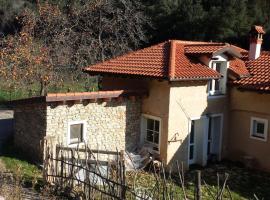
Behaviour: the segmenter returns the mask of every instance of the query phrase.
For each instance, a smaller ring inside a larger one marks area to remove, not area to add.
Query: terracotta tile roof
[[[229,62],[230,64],[229,68],[233,74],[237,76],[237,78],[241,78],[250,76],[250,74],[246,66],[245,62],[241,59],[237,58],[234,58]]]
[[[185,45],[184,49],[186,54],[212,54],[212,53],[217,51],[223,48],[225,48],[223,47],[227,45],[223,43],[210,43],[208,44],[197,44]]]
[[[205,44],[199,44],[185,45],[185,54],[189,54],[193,55],[200,54],[212,54],[214,57],[216,53],[218,55],[221,53],[225,53],[225,52],[230,54],[234,53],[234,55],[238,57],[242,57],[242,53],[246,53],[247,52],[246,50],[236,46],[225,43],[209,43]]]
[[[109,99],[121,97],[136,96],[143,96],[148,94],[148,92],[144,90],[115,90],[111,91],[107,91],[89,92],[79,92],[59,93],[49,93],[45,96],[30,97],[30,98],[14,100],[9,102],[9,104],[15,105],[17,104],[41,102],[50,102],[75,101],[92,100],[105,99]]]
[[[172,40],[155,45],[141,50],[135,51],[125,55],[85,68],[84,71],[93,74],[116,74],[135,75],[174,80],[205,79],[220,78],[220,74],[201,63],[196,59],[184,54],[185,45],[196,44],[209,44],[206,42],[196,42],[188,41]]]
[[[270,92],[270,52],[262,52],[260,57],[255,60],[245,61],[245,63],[249,72],[251,76],[249,77],[234,81],[233,83],[239,86],[240,88],[261,91],[265,91]]]
[[[213,70],[208,67],[202,63],[196,58],[189,56],[185,55],[185,49],[186,43],[182,42],[174,42],[176,43],[175,52],[175,58],[171,60],[175,60],[175,64],[174,77],[171,73],[170,77],[177,80],[178,79],[203,79],[216,78],[220,77],[220,74]],[[187,43],[190,44],[191,42]]]
[[[121,74],[126,74],[146,76],[156,77],[161,78],[166,77],[168,73],[168,69],[169,53],[170,46],[169,42],[163,42],[163,43],[140,50],[126,54],[122,56],[94,65],[85,69],[85,71],[90,72],[106,73]]]

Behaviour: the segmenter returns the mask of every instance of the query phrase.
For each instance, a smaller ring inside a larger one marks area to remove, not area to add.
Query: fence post
[[[64,177],[63,176],[64,165],[64,161],[63,158],[64,160],[63,154],[61,151],[61,167],[60,171],[61,169],[60,174],[60,187],[63,187],[63,181]]]
[[[125,169],[124,151],[122,149],[120,152],[120,166],[121,182],[121,199],[125,200],[126,198],[126,184]]]
[[[59,180],[58,175],[59,166],[58,168],[59,156],[60,149],[59,145],[56,145],[55,148],[55,158],[52,154],[52,164],[56,164],[55,165],[54,175],[53,173],[54,177],[56,177],[54,181]],[[55,159],[55,161],[53,160],[53,159]],[[54,163],[53,163],[53,162],[56,162]]]
[[[202,171],[198,170],[196,175],[195,184],[195,200],[200,200],[202,199],[201,188],[201,172]]]

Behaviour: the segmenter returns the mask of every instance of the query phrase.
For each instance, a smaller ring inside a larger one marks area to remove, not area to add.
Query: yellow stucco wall
[[[142,108],[142,114],[146,114],[161,118],[162,120],[161,142],[160,149],[161,159],[168,164],[173,164],[176,160],[183,161],[187,168],[188,160],[188,153],[189,143],[188,139],[189,129],[189,118],[199,117],[208,114],[218,114],[223,113],[224,126],[223,135],[224,137],[226,135],[227,119],[227,96],[219,98],[213,98],[209,99],[207,96],[207,81],[203,81],[173,82],[153,80],[131,79],[123,78],[103,77],[103,90],[122,89],[148,89],[149,93],[149,96],[143,99]],[[226,141],[225,137],[222,141]]]
[[[270,129],[268,124],[268,139],[266,142],[250,138],[250,129],[251,117],[255,117],[267,119],[269,124],[270,120],[270,94],[261,94],[256,92],[244,91],[240,91],[235,88],[232,88],[230,94],[230,125],[229,130],[228,149],[229,151],[228,158],[236,160],[244,161],[244,156],[252,156],[255,160],[253,168],[254,167],[260,168],[264,170],[270,171],[270,158],[269,154],[270,150]]]
[[[182,161],[187,168],[188,161],[189,136],[189,120],[202,116],[210,114],[218,114],[222,113],[224,121],[224,128],[227,123],[227,115],[226,111],[227,103],[227,96],[216,98],[207,98],[207,82],[205,81],[203,82],[176,82],[171,84],[170,91],[169,114],[168,138],[169,142],[167,153],[167,164],[172,164],[176,160]],[[225,134],[225,129],[223,132],[223,137]]]

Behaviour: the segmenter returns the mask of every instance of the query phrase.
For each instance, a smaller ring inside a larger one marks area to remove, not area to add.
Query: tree
[[[151,42],[157,42],[175,38],[177,39],[192,40],[214,41],[234,43],[246,48],[248,47],[248,32],[253,24],[263,25],[266,30],[269,30],[270,23],[269,20],[270,14],[269,10],[270,6],[270,1],[266,0],[155,0],[157,1],[147,0],[145,2],[146,9],[153,22],[155,29],[149,33],[154,36]]]
[[[113,0],[109,1],[103,0],[87,0],[79,2],[75,1],[69,5],[68,10],[61,10],[58,5],[54,5],[49,3],[38,4],[38,14],[36,15],[29,11],[23,16],[33,21],[33,28],[28,31],[37,39],[44,41],[49,50],[54,66],[62,72],[67,71],[69,75],[71,70],[77,77],[82,77],[81,69],[86,66],[124,53],[131,50],[138,48],[141,44],[147,40],[144,30],[144,26],[148,24],[147,16],[145,17],[141,8],[141,4],[136,1],[130,0]]]
[[[33,85],[39,84],[40,91],[39,94],[41,95],[45,95],[47,90],[48,85],[50,84],[55,76],[53,72],[53,67],[46,47],[39,43],[34,41],[34,40],[28,33],[22,32],[14,37],[9,37],[5,39],[2,43],[2,47],[0,51],[0,74],[1,78],[6,86],[11,89],[22,88],[30,90]]]
[[[37,10],[30,9],[26,8],[17,19],[21,26],[20,33],[11,35],[3,39],[3,44],[1,50],[1,74],[8,82],[8,88],[17,87],[30,87],[38,84],[40,88],[40,94],[45,94],[48,87],[60,80],[68,81],[72,80],[75,85],[78,80],[85,79],[89,79],[89,76],[84,74],[81,69],[89,65],[118,55],[137,48],[147,39],[143,28],[148,24],[148,19],[144,15],[139,2],[131,0],[88,0],[76,1],[70,0],[68,4],[61,4],[66,0],[62,0],[59,5],[59,1],[46,1],[37,4]]]
[[[24,0],[0,0],[0,35],[14,34],[17,32],[19,32],[20,26],[17,19],[16,18],[23,10],[26,7],[32,8],[34,6],[33,5],[30,1]]]

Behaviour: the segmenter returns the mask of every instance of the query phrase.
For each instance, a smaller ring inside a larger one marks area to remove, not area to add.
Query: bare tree
[[[1,58],[0,65],[0,78],[5,80],[5,84],[10,88],[23,88],[28,89],[35,85],[39,85],[41,95],[45,94],[48,87],[53,84],[58,84],[65,80],[77,81],[86,78],[90,77],[82,73],[82,68],[95,63],[124,53],[137,48],[147,39],[144,30],[146,25],[149,25],[148,20],[143,13],[141,3],[133,0],[88,0],[76,1],[70,0],[65,9],[61,9],[57,4],[52,4],[48,2],[37,4],[38,12],[26,8],[23,13],[17,18],[22,27],[20,33],[5,37],[1,41],[0,54]]]
[[[35,23],[31,33],[37,38],[44,41],[49,49],[52,60],[56,70],[70,74],[71,69],[76,78],[81,77],[81,68],[86,66],[124,53],[137,48],[147,39],[144,30],[145,26],[149,24],[148,20],[143,14],[141,5],[138,1],[128,0],[86,0],[84,1],[73,1],[65,11],[61,10],[58,6],[47,3],[43,4],[39,4],[39,13],[34,18],[30,13],[26,13],[25,17],[31,16],[31,20]]]

